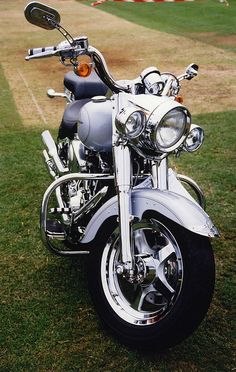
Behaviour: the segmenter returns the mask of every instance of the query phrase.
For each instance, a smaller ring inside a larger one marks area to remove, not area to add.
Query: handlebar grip
[[[32,48],[28,50],[28,56],[32,56],[38,54],[38,53],[49,52],[56,51],[57,49],[57,47],[55,46],[47,46],[49,47],[36,48]]]

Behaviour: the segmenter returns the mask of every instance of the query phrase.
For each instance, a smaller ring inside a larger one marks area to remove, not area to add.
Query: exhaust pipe
[[[68,168],[64,166],[58,154],[56,145],[49,131],[47,130],[41,134],[42,138],[42,140],[47,149],[47,151],[50,157],[52,158],[59,173],[59,174],[63,174],[68,172],[69,170]]]
[[[53,179],[55,179],[59,176],[58,175],[56,171],[56,167],[54,162],[49,156],[45,148],[43,151],[43,157],[48,171],[50,175]]]

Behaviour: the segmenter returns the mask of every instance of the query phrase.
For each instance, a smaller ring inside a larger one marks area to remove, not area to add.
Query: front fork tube
[[[115,168],[115,174],[116,188],[118,197],[119,213],[120,240],[121,248],[121,262],[129,272],[134,271],[134,247],[132,225],[133,216],[132,213],[131,197],[132,177],[132,168],[131,164],[130,151],[128,147],[122,144],[120,144],[113,147],[113,152]],[[166,157],[159,162],[153,162],[152,167],[152,172],[153,188],[157,188],[161,190],[168,190],[168,162]]]
[[[120,241],[121,247],[121,264],[123,264],[126,270],[130,272],[134,271],[133,237],[132,229],[132,225],[131,223],[133,218],[132,214],[131,199],[131,190],[132,170],[130,152],[129,148],[122,144],[117,145],[119,146],[114,146],[113,151],[114,160],[115,168],[115,176],[116,188],[118,197],[119,213]]]
[[[156,162],[153,161],[152,166],[152,176],[153,188],[156,189],[158,188],[160,190],[167,190],[168,188],[168,162],[167,158],[165,158],[160,161]]]

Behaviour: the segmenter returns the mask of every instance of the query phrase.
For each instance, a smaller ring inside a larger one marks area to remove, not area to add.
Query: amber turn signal
[[[176,101],[181,104],[184,102],[182,101],[184,101],[182,96],[177,96],[175,97],[175,101]]]
[[[90,75],[91,74],[92,68],[91,64],[85,62],[81,62],[83,63],[80,63],[76,66],[75,66],[74,70],[77,75],[81,77],[86,77]]]

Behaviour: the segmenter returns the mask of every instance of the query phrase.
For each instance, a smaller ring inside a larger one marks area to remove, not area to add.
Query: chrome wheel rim
[[[141,278],[134,283],[129,282],[124,276],[117,274],[116,268],[119,264],[120,251],[119,240],[119,229],[115,230],[108,241],[103,251],[101,263],[101,280],[105,296],[109,304],[115,313],[123,320],[133,325],[142,326],[155,324],[165,317],[171,310],[175,304],[181,292],[183,280],[183,262],[180,249],[173,235],[168,228],[156,220],[153,219],[148,221],[144,220],[138,223],[133,226],[133,233],[135,260],[137,264],[144,263],[145,267],[144,272],[152,273],[151,275]]]

